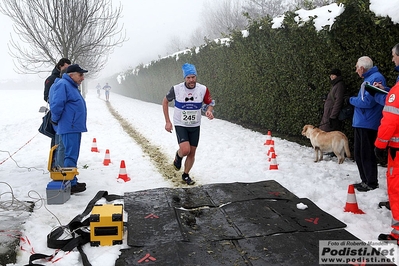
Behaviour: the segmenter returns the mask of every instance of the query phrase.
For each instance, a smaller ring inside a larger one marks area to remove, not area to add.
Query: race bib
[[[197,114],[198,114],[197,110],[185,110],[181,112],[181,120],[183,124],[188,125],[194,124],[198,122],[198,119]]]

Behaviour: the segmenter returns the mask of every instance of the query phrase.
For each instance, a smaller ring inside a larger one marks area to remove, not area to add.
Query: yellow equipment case
[[[90,216],[90,240],[91,246],[109,246],[113,245],[122,244],[123,240],[123,204],[106,204],[104,205],[97,205],[93,207],[92,212]]]
[[[56,181],[62,181],[71,180],[75,177],[74,176],[79,174],[79,173],[76,168],[68,167],[56,168],[58,167],[53,167],[53,159],[54,153],[58,145],[54,145],[50,150],[49,158],[48,163],[48,170],[50,173],[50,178],[51,178]]]

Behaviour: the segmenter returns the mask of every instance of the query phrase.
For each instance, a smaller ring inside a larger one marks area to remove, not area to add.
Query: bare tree
[[[223,0],[219,2],[218,1],[218,5],[206,10],[206,11],[202,13],[202,18],[203,24],[206,29],[204,30],[210,38],[218,38],[228,34],[234,30],[240,30],[245,29],[248,23],[247,19],[244,17],[242,8],[241,1],[237,0]],[[215,0],[212,4],[216,4]]]
[[[196,28],[191,34],[189,39],[190,47],[197,47],[205,43],[206,35],[201,28]]]
[[[294,9],[299,9],[301,8],[309,10],[326,5],[337,2],[337,0],[294,0],[292,3],[292,7],[294,7]]]
[[[167,54],[172,54],[174,53],[182,50],[184,46],[182,39],[179,36],[175,35],[171,37],[168,45],[167,46]]]
[[[114,48],[127,40],[123,27],[119,27],[117,22],[123,10],[121,5],[114,9],[110,0],[0,0],[0,12],[10,17],[13,22],[13,29],[18,38],[12,35],[9,44],[9,52],[15,60],[16,71],[20,73],[38,73],[44,71],[43,66],[55,65],[60,58],[64,57],[68,58],[74,63],[78,63],[91,70],[90,75],[94,74],[102,69],[107,61],[108,55]]]
[[[273,18],[283,14],[284,12],[288,10],[288,6],[284,4],[284,0],[247,0],[247,4],[243,6],[243,9],[248,13],[250,17],[254,19],[258,19],[264,17],[269,16]]]

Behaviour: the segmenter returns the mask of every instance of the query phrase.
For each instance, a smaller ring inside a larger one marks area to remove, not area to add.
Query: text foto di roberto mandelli
[[[368,245],[375,246],[390,246],[397,243],[395,242],[397,241],[380,241],[370,240],[366,241],[354,240],[322,240],[321,242],[320,240],[320,245],[325,246],[370,246]]]

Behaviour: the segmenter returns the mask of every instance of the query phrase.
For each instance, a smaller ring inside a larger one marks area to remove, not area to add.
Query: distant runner
[[[107,82],[106,85],[102,88],[106,91],[105,92],[106,101],[109,101],[109,91],[111,90],[111,86],[107,85],[109,84]]]
[[[100,97],[101,91],[100,93],[101,87],[100,83],[98,83],[96,87],[98,98]]]

